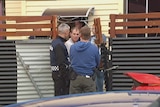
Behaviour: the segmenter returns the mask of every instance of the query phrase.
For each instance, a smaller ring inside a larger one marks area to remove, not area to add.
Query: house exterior
[[[50,43],[51,40],[43,40],[39,41],[29,40],[23,40],[28,38],[27,36],[12,36],[8,37],[6,38],[8,39],[10,43],[8,47],[11,45],[12,47],[11,48],[14,54],[13,56],[10,51],[6,51],[6,56],[4,55],[0,56],[2,57],[1,61],[2,63],[1,66],[5,66],[7,68],[3,69],[4,68],[0,69],[1,73],[6,73],[6,69],[10,73],[12,69],[13,71],[14,77],[11,77],[11,79],[14,78],[14,81],[9,78],[8,80],[4,80],[7,84],[6,88],[0,90],[1,92],[5,91],[4,95],[0,93],[0,97],[6,98],[6,101],[4,101],[0,100],[0,105],[3,104],[8,104],[25,101],[41,98],[54,96],[54,91],[53,82],[51,76],[49,53],[49,49],[48,47]],[[49,8],[53,9],[62,8],[73,8],[71,9],[77,8],[94,7],[94,11],[93,15],[88,16],[88,25],[91,27],[94,21],[94,18],[100,18],[101,20],[102,32],[103,33],[107,36],[109,36],[108,32],[109,26],[109,15],[114,13],[115,14],[123,13],[123,0],[102,0],[98,1],[86,0],[77,1],[79,0],[26,0],[5,0],[5,15],[8,16],[42,16],[43,12],[47,9]],[[8,57],[8,52],[10,52],[10,57],[14,57],[11,61]],[[28,66],[29,70],[25,70],[24,64]],[[4,41],[7,43],[5,45],[2,41],[2,46],[7,45],[8,45],[8,41]],[[6,60],[8,61],[7,65],[3,64],[3,61],[7,61]],[[27,72],[29,72],[32,74],[27,74]],[[7,83],[8,81],[10,82],[11,80],[11,83]],[[37,89],[37,91],[35,87],[39,87]],[[2,76],[3,77],[4,76],[0,74],[0,76]],[[8,62],[12,62],[11,64]],[[14,70],[13,68],[12,66],[14,66]],[[3,50],[0,51],[3,52]],[[30,75],[32,76],[27,76]],[[5,96],[8,95],[10,96]]]
[[[27,36],[21,37],[7,37],[7,39],[12,41],[5,41],[6,45],[2,40],[2,46],[3,46],[7,45],[7,48],[2,47],[1,52],[2,52],[1,59],[1,66],[6,66],[0,68],[0,76],[4,78],[3,73],[10,76],[11,69],[13,71],[14,77],[8,79],[14,78],[14,81],[9,79],[12,83],[12,86],[9,82],[8,84],[8,80],[4,80],[7,84],[5,88],[0,89],[0,97],[6,98],[6,101],[0,100],[0,105],[25,101],[41,98],[47,97],[51,97],[54,95],[54,91],[53,82],[51,76],[49,51],[49,47],[51,40],[24,40],[21,39],[27,39]],[[5,0],[5,16],[41,16],[44,11],[49,8],[54,9],[70,8],[74,9],[78,7],[80,8],[89,7],[94,7],[94,14],[88,17],[88,24],[90,27],[93,23],[94,18],[100,17],[101,21],[102,29],[102,33],[109,37],[110,36],[108,32],[109,28],[110,17],[109,19],[110,14],[136,13],[145,13],[152,12],[147,8],[143,8],[150,5],[149,0],[138,0],[134,1],[128,0],[102,0],[98,1],[90,0],[80,0],[82,1],[74,0],[15,0]],[[155,73],[159,72],[159,48],[159,42],[160,38],[152,39],[144,37],[140,39],[128,38],[112,38],[112,44],[109,44],[113,47],[110,51],[112,60],[111,66],[119,65],[118,72],[114,72],[113,79],[112,90],[129,90],[132,83],[131,80],[122,75],[125,72],[133,70],[138,71],[146,72],[151,73]],[[29,69],[27,70],[24,69],[23,64],[26,64]],[[9,89],[9,92],[14,85],[14,89],[11,95],[8,91]],[[30,71],[32,77],[28,78],[29,77],[26,72]],[[148,46],[148,39],[151,39],[150,46]],[[135,49],[135,47],[142,47],[142,49]],[[36,83],[31,82],[33,76],[33,79]],[[5,82],[1,81],[2,85],[1,88]],[[12,52],[7,50],[11,48]],[[6,55],[7,56],[3,55],[4,50]],[[138,6],[132,5],[134,4],[138,4]],[[35,90],[37,86],[39,90]],[[154,46],[158,49],[153,49]],[[10,95],[13,97],[7,96],[5,95]],[[10,58],[14,57],[11,61]],[[140,5],[144,3],[146,5]],[[154,61],[151,64],[150,61]],[[13,62],[10,65],[9,62]],[[3,93],[4,90],[7,93]],[[146,53],[144,56],[144,51]],[[8,77],[6,75],[5,79]],[[155,7],[153,3],[153,7]],[[130,7],[134,7],[131,9]],[[7,64],[3,63],[6,62]]]
[[[80,0],[82,1],[76,0],[5,0],[6,14],[6,16],[41,16],[44,11],[48,8],[74,8],[72,9],[79,7],[79,8],[88,7],[94,7],[94,15],[88,17],[88,23],[90,27],[93,23],[94,18],[100,17],[101,20],[102,32],[103,33],[107,36],[109,36],[108,31],[109,28],[108,23],[110,21],[109,19],[109,15],[112,14],[123,14],[124,0],[102,0],[98,1],[88,0]],[[26,39],[26,37],[7,37],[7,39]]]

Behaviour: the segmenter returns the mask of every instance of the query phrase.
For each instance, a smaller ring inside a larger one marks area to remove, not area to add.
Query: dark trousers
[[[95,82],[92,78],[91,76],[91,78],[87,78],[84,76],[79,76],[79,74],[75,80],[71,80],[70,85],[70,94],[76,94],[80,93],[95,92],[96,90],[96,86]]]
[[[69,85],[70,81],[69,80],[65,75],[64,73],[64,75],[60,75],[59,72],[52,72],[52,78],[54,82],[54,91],[55,91],[54,95],[57,96],[61,95],[65,95],[69,94]]]

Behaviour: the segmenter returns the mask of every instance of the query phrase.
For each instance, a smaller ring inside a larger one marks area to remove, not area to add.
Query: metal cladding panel
[[[44,40],[40,39],[39,40],[33,39],[35,40],[31,40],[15,41],[16,45],[17,63],[17,69],[18,67],[17,74],[17,102],[27,101],[30,100],[42,98],[46,97],[50,97],[54,96],[54,86],[52,78],[50,63],[50,56],[49,47],[51,42],[52,41],[48,39]]]
[[[140,72],[153,74],[159,76],[160,76],[160,37],[132,37],[130,38],[114,38],[110,40],[110,46],[112,66],[114,66],[118,65],[120,67],[116,71],[112,73],[112,90],[131,90],[133,83],[132,79],[131,79],[123,74],[123,73],[128,72]]]
[[[0,40],[0,106],[2,106],[15,103],[17,102],[17,69],[16,52],[15,45],[14,41],[4,40]]]

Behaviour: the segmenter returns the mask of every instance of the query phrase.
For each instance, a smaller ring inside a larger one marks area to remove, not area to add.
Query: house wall
[[[26,15],[22,13],[24,12],[22,11],[26,11],[22,9],[24,8],[23,7],[26,5],[22,3],[24,3],[24,1],[22,0],[5,0],[5,5],[6,11],[5,9],[6,13],[6,16],[17,16]],[[10,37],[10,36],[6,38],[8,39],[16,40],[19,39],[25,39],[28,37],[22,36],[18,36],[12,37],[14,36]],[[10,23],[9,21],[8,23]]]
[[[17,15],[21,15],[26,16],[24,15],[31,16],[37,16],[42,15],[43,11],[48,8],[61,8],[65,7],[69,8],[80,7],[95,7],[94,15],[89,17],[89,25],[91,26],[93,23],[93,19],[96,18],[100,17],[101,21],[102,29],[102,33],[103,33],[107,36],[109,36],[108,31],[109,27],[108,25],[110,20],[109,19],[109,15],[112,14],[116,14],[123,13],[123,1],[125,0],[106,0],[94,1],[94,2],[91,0],[80,0],[82,1],[76,0],[56,0],[58,1],[52,0],[17,0],[11,1],[13,0],[6,0],[6,15],[10,16]],[[6,37],[9,39],[16,39],[17,37]],[[25,37],[19,37],[17,38],[22,39],[27,38]]]

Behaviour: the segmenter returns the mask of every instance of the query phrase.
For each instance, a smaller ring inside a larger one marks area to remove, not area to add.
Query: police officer
[[[69,76],[68,65],[69,65],[68,56],[67,50],[64,44],[69,37],[70,30],[70,26],[67,24],[63,23],[58,26],[58,34],[57,38],[52,41],[50,48],[50,59],[51,63],[52,77],[54,82],[54,86],[55,96],[64,95],[69,94],[69,83],[68,74]]]

